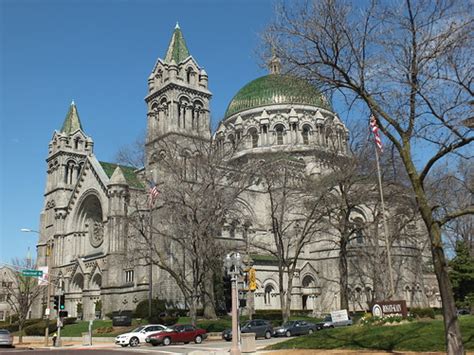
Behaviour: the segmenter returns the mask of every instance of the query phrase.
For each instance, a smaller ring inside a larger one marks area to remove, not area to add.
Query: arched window
[[[68,184],[72,184],[75,182],[74,177],[74,172],[76,168],[76,164],[73,160],[67,162],[65,172],[65,183]]]
[[[160,83],[162,82],[163,72],[161,69],[159,69],[155,77],[158,81]]]
[[[255,128],[251,128],[249,131],[249,135],[252,143],[252,148],[254,148],[258,147],[258,142],[259,138],[257,130]]]
[[[271,303],[271,294],[274,290],[273,286],[269,284],[270,285],[265,286],[264,293],[264,302],[266,305],[270,305]]]
[[[362,289],[360,287],[356,287],[355,292],[355,300],[356,302],[360,302],[361,300],[361,293]]]
[[[186,82],[189,83],[190,83],[193,70],[190,66],[188,69],[187,67],[186,74]]]
[[[312,128],[308,125],[304,125],[303,128],[302,132],[303,144],[308,145],[309,143],[309,136],[311,129]]]
[[[309,275],[307,275],[303,278],[302,285],[305,288],[314,287],[314,279]]]
[[[355,239],[357,244],[363,244],[364,242],[363,223],[363,222],[362,218],[358,217],[357,216],[354,220],[355,227],[354,236],[355,234]]]
[[[230,238],[235,238],[235,234],[237,222],[236,221],[232,221],[232,223],[230,225],[229,234]]]
[[[228,136],[228,140],[231,144],[233,149],[234,147],[235,149],[235,138],[233,134],[231,134]]]
[[[275,127],[275,128],[277,140],[277,145],[283,145],[283,138],[284,126],[280,124]]]

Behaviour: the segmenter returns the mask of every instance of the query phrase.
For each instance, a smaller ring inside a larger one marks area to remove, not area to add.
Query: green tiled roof
[[[133,167],[126,166],[105,162],[99,162],[107,176],[111,178],[115,170],[118,166],[120,167],[126,180],[130,187],[140,188],[144,188],[144,186],[140,180],[139,181],[138,177],[135,172],[136,169]]]
[[[275,104],[303,104],[315,106],[327,109],[331,109],[323,95],[312,85],[307,81],[294,76],[277,74],[271,74],[259,78],[252,81],[239,90],[229,104],[224,117],[228,117],[234,114],[248,109]]]
[[[65,133],[70,134],[78,130],[78,129],[82,130],[82,128],[81,124],[76,105],[75,105],[73,101],[70,106],[69,110],[65,118],[63,125],[61,129],[61,132]]]
[[[165,62],[169,63],[173,60],[178,64],[184,60],[190,55],[187,47],[182,33],[178,25],[177,25],[173,33],[165,58]]]

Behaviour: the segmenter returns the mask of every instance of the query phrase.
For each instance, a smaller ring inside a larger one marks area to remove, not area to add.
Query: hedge
[[[46,321],[42,320],[41,322],[25,327],[24,331],[25,335],[32,336],[40,336],[45,334]],[[50,321],[48,327],[50,335],[51,334],[57,330],[56,322],[54,321]]]
[[[410,308],[410,311],[411,315],[417,318],[430,318],[434,319],[435,317],[435,311],[431,308],[421,308],[413,307],[415,308]]]

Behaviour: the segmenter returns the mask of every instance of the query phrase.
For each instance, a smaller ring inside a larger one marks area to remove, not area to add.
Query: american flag
[[[149,199],[149,205],[152,206],[153,206],[155,201],[158,197],[159,196],[159,192],[157,184],[153,181],[152,180],[148,180],[149,187],[149,191],[148,195]]]
[[[379,128],[378,128],[376,120],[373,114],[370,117],[370,128],[375,138],[375,142],[377,147],[382,154],[383,151],[383,147],[379,132]]]

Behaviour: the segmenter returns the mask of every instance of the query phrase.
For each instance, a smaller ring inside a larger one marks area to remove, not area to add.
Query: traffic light
[[[53,308],[56,310],[60,309],[59,308],[60,297],[58,296],[54,296],[54,302],[53,300],[54,306]]]
[[[68,311],[62,310],[60,310],[59,313],[59,317],[62,318],[67,318],[68,316]]]
[[[65,310],[65,295],[61,295],[60,298],[60,304],[59,306],[61,307],[59,307],[61,311]]]
[[[253,268],[251,268],[248,272],[248,288],[250,291],[254,291],[257,289],[256,274],[256,270]]]
[[[230,312],[232,308],[232,291],[231,287],[232,287],[231,283],[232,283],[230,275],[224,275],[223,278],[223,292],[224,296],[225,306],[227,312]]]

